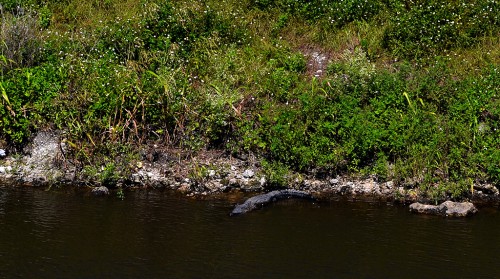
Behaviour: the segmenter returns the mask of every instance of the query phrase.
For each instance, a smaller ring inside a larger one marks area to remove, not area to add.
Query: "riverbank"
[[[240,196],[236,201],[241,202],[243,197],[268,191],[277,187],[270,182],[269,174],[258,157],[251,155],[237,157],[220,150],[205,151],[194,154],[188,154],[179,150],[165,149],[156,145],[140,147],[144,157],[121,167],[114,166],[116,170],[120,169],[121,173],[113,174],[114,180],[105,180],[106,166],[95,167],[99,170],[91,176],[76,168],[71,161],[65,159],[65,144],[60,132],[40,131],[23,154],[11,154],[0,160],[0,182],[13,185],[40,187],[81,187],[98,194],[109,194],[102,192],[103,187],[122,198],[128,190],[139,189],[165,189],[174,190],[188,197],[200,198]],[[334,199],[342,196],[355,199],[364,199],[368,198],[391,201],[406,204],[413,202],[436,203],[444,201],[430,198],[425,191],[421,191],[417,185],[397,185],[392,181],[379,181],[375,176],[361,177],[352,177],[335,175],[323,175],[319,177],[313,174],[295,173],[287,173],[287,177],[282,178],[287,181],[286,187],[307,192],[319,199]],[[496,205],[500,200],[498,189],[490,184],[473,184],[470,194],[453,200],[460,201],[471,201],[477,204]]]
[[[433,203],[446,200],[496,199],[500,180],[500,3],[488,0],[443,4],[436,0],[413,3],[406,1],[337,1],[323,0],[235,1],[109,0],[105,3],[85,0],[52,1],[28,0],[9,0],[0,6],[0,90],[0,148],[9,156],[1,162],[5,178],[21,184],[38,185],[72,184],[113,188],[121,195],[127,188],[171,188],[195,196],[235,191],[254,192],[290,187],[324,195],[371,195],[401,201],[424,200]]]

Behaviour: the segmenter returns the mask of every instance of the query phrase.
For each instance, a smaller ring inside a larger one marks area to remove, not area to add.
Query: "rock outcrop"
[[[438,205],[429,205],[418,203],[414,203],[410,205],[410,211],[416,213],[436,215],[457,217],[461,217],[468,216],[474,214],[478,211],[476,207],[470,202],[458,202],[446,201]]]
[[[62,170],[56,166],[58,160],[62,160],[63,154],[62,156],[59,137],[57,133],[47,131],[39,131],[27,152],[30,155],[22,159],[26,162],[20,166],[20,178],[21,182],[35,185],[49,181],[60,181],[64,174]]]

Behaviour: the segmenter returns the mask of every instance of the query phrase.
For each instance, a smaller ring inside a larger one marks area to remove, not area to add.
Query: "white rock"
[[[249,169],[248,169],[244,171],[243,176],[245,178],[252,178],[254,175],[255,174],[253,170]]]
[[[238,183],[237,179],[233,178],[232,177],[229,181],[229,185],[232,186],[237,186],[238,184]]]
[[[262,187],[265,186],[266,182],[267,182],[265,177],[264,176],[260,178],[260,184]]]
[[[330,181],[330,184],[334,185],[332,184],[338,184],[339,182],[339,180],[337,179],[330,179],[329,183]]]
[[[136,173],[132,174],[132,181],[136,182],[136,183],[140,182],[140,174]]]

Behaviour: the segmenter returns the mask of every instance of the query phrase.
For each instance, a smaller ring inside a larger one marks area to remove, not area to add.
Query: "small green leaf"
[[[2,95],[3,99],[6,101],[9,106],[11,105],[5,89],[2,83],[0,81],[0,88]]]

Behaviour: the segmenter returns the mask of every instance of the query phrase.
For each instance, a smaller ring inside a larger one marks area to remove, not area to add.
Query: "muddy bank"
[[[97,195],[107,194],[106,188],[115,189],[158,188],[175,190],[187,196],[199,197],[231,193],[242,193],[247,196],[252,195],[247,193],[258,193],[273,189],[260,160],[252,155],[233,156],[222,151],[206,151],[195,154],[187,154],[180,150],[166,150],[154,145],[140,147],[141,158],[131,165],[129,174],[117,180],[114,184],[106,185],[94,177],[81,176],[81,171],[66,158],[66,145],[59,132],[40,132],[22,154],[6,154],[0,158],[0,183],[4,183],[33,186],[76,185],[87,188]],[[414,185],[397,185],[392,181],[380,181],[374,176],[359,178],[335,175],[326,176],[319,178],[308,174],[290,173],[287,178],[288,188],[304,191],[318,198],[327,199],[342,196],[391,200],[404,203],[416,202],[435,203],[435,200],[431,200]],[[499,203],[499,190],[492,184],[475,184],[471,190],[470,195],[459,200],[485,204]]]

